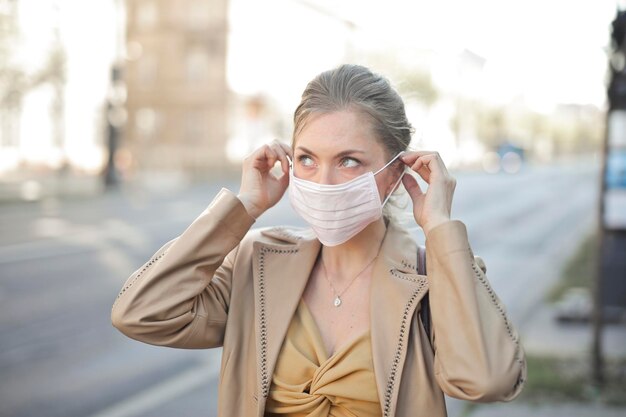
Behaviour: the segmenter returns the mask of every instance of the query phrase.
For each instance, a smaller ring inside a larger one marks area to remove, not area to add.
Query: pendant
[[[336,296],[336,298],[334,300],[334,305],[335,307],[339,307],[340,306],[342,302],[340,298],[338,297],[340,296]]]

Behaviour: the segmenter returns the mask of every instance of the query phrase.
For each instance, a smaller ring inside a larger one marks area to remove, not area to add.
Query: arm
[[[435,374],[438,384],[447,395],[460,399],[483,402],[498,401],[509,401],[517,397],[522,390],[526,376],[526,362],[517,332],[508,319],[505,308],[491,287],[485,274],[486,267],[481,257],[473,255],[468,239],[466,227],[460,220],[450,220],[429,230],[425,240],[430,290],[430,304],[432,312],[433,336],[435,355]]]
[[[230,300],[232,266],[241,240],[254,222],[240,201],[228,190],[222,189],[211,203],[181,235],[162,246],[151,259],[128,278],[112,307],[111,318],[113,325],[128,337],[150,344],[183,348],[205,348],[221,346]]]

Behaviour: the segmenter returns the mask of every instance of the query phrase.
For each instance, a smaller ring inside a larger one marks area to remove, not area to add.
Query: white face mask
[[[334,246],[344,243],[364,229],[368,225],[382,216],[382,208],[389,198],[391,193],[381,202],[376,182],[374,176],[386,168],[404,152],[400,152],[384,166],[376,172],[367,172],[347,182],[335,185],[321,184],[294,177],[292,163],[290,167],[289,199],[293,208],[311,227],[322,244],[326,246]],[[402,174],[392,189],[393,191],[401,180]]]

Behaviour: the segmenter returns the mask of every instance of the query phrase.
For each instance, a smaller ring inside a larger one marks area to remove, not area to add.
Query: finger
[[[407,152],[401,157],[404,163],[410,166],[418,160],[424,159],[424,162],[432,160],[434,158],[436,161],[440,171],[445,175],[447,175],[448,171],[443,160],[438,152],[434,151],[413,151]],[[432,165],[427,164],[425,165],[430,165],[429,168],[432,172]]]
[[[293,155],[293,150],[291,146],[281,142],[280,145],[281,147],[285,152],[288,158],[287,172],[288,172],[289,166],[292,162],[294,158]]]
[[[437,153],[432,151],[415,151],[406,153],[406,157],[402,157],[403,162],[415,172],[419,174],[426,182],[430,183],[430,175],[431,171],[429,166],[425,163],[427,157],[432,157],[433,155],[437,155]]]
[[[259,163],[258,168],[267,171],[271,170],[272,168],[279,159],[279,158],[275,150],[274,150],[268,145],[264,145],[263,152],[261,156],[258,160]]]
[[[289,166],[289,162],[287,158],[287,154],[288,155],[286,151],[283,147],[281,143],[276,140],[272,142],[271,146],[272,150],[274,150],[278,157],[281,163],[282,172],[284,173],[288,172]]]
[[[413,164],[418,158],[425,155],[437,153],[433,151],[406,151],[400,158],[405,164],[409,166]]]
[[[432,152],[423,156],[419,158],[424,160],[424,162],[428,162],[429,169],[432,171],[436,171],[440,172],[444,176],[450,175],[449,174],[448,170],[441,156],[438,152]]]
[[[447,169],[445,165],[438,154],[433,154],[420,157],[418,161],[420,161],[420,165],[426,167],[432,175],[436,178],[444,178],[449,175]]]
[[[441,155],[437,152],[436,151],[434,161],[435,161],[442,175],[445,176],[449,175],[448,169],[447,168],[441,157]]]
[[[412,175],[408,174],[404,174],[402,180],[403,185],[409,194],[413,202],[415,203],[417,199],[423,194],[423,192],[416,179]]]
[[[280,141],[276,141],[285,152],[290,158],[293,158],[293,151],[290,145]]]
[[[425,165],[423,159],[422,161],[422,157],[418,158],[412,166],[411,164],[411,169],[415,172],[419,174],[427,183],[430,183],[430,176],[431,172],[428,166]]]
[[[282,175],[278,180],[281,185],[282,188],[284,189],[288,186],[289,182],[289,176],[287,173],[283,173]]]

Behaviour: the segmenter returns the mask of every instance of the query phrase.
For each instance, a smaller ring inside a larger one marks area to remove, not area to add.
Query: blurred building
[[[0,173],[15,166],[19,161],[17,157],[19,142],[19,132],[21,91],[17,88],[19,84],[15,83],[15,78],[21,78],[21,72],[13,66],[10,60],[11,45],[16,41],[19,33],[17,18],[17,2],[3,1],[0,5],[0,117]]]
[[[226,157],[228,90],[226,78],[227,30],[227,0],[126,0],[127,62],[125,72],[128,117],[122,147],[123,154],[131,154],[133,169],[143,172],[158,171],[183,171],[200,176],[229,167]]]
[[[65,148],[63,120],[65,111],[65,78],[66,56],[64,47],[61,43],[59,23],[59,6],[53,2],[42,3],[38,9],[42,20],[34,31],[32,20],[35,8],[32,1],[0,0],[0,174],[5,175],[13,174],[20,169],[48,170],[62,167],[67,161]]]
[[[0,0],[0,200],[17,198],[35,200],[58,195],[91,193],[99,191],[98,179],[106,154],[103,137],[104,109],[110,82],[110,66],[116,56],[115,42],[117,1],[93,2],[77,2],[69,0]]]

